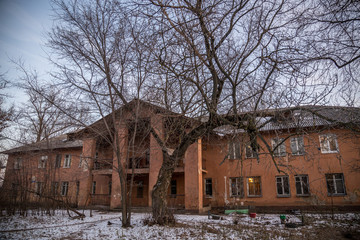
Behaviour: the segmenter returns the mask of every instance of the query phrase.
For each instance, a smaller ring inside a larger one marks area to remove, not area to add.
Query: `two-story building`
[[[305,107],[281,109],[285,113],[280,119],[279,116],[256,118],[258,127],[257,140],[260,147],[256,153],[249,144],[249,138],[245,132],[228,126],[219,127],[210,134],[200,138],[188,148],[184,158],[175,169],[168,191],[168,206],[199,211],[212,207],[262,206],[269,207],[334,206],[360,207],[360,109],[339,107]],[[121,207],[120,181],[117,167],[119,163],[115,156],[113,143],[103,130],[104,126],[101,120],[81,131],[57,137],[37,143],[12,149],[5,152],[9,156],[2,193],[7,195],[13,201],[45,202],[59,197],[72,205],[80,206],[101,205],[116,208]],[[179,136],[177,129],[181,127],[188,128],[197,120],[187,118],[148,103],[141,102],[134,121],[134,101],[123,107],[119,115],[122,120],[117,122],[120,150],[124,159],[119,162],[126,162],[128,181],[134,173],[132,192],[132,205],[139,207],[151,206],[151,193],[162,163],[162,151],[154,137],[149,130],[151,126],[162,137],[171,151]],[[175,119],[187,119],[179,122]]]

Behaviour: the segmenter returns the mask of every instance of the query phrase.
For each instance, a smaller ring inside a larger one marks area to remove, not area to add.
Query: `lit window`
[[[247,180],[247,187],[248,193],[247,191],[248,197],[260,197],[261,195],[261,178],[258,176],[254,177],[248,177]]]
[[[277,196],[280,197],[289,197],[290,195],[289,181],[289,177],[287,176],[277,176],[276,178]]]
[[[69,168],[71,164],[71,155],[70,154],[66,154],[65,156],[64,163],[64,168]]]
[[[295,176],[296,194],[298,196],[308,196],[310,195],[309,188],[309,184],[308,175],[298,175],[296,176]]]
[[[212,179],[210,178],[206,178],[205,181],[205,196],[208,197],[212,197],[213,194],[212,189]]]
[[[238,177],[236,178],[230,178],[230,196],[233,197],[244,197],[244,190],[243,183],[243,179],[242,177]]]
[[[274,156],[286,156],[286,148],[285,143],[283,138],[275,138],[271,140],[272,144],[272,148],[273,150]]]
[[[321,152],[324,153],[334,153],[338,152],[338,146],[337,142],[336,135],[332,134],[328,134],[326,135],[321,135],[319,136],[320,140],[320,144]]]
[[[46,164],[47,162],[48,156],[41,156],[38,163],[38,168],[46,168]]]
[[[327,187],[329,196],[339,196],[346,195],[346,191],[344,182],[344,178],[342,173],[336,173],[332,174],[326,174]]]
[[[305,153],[304,146],[303,136],[297,136],[299,137],[294,137],[290,138],[290,144],[292,155],[303,155]]]
[[[69,182],[62,182],[61,187],[61,195],[63,196],[67,196],[68,190]]]

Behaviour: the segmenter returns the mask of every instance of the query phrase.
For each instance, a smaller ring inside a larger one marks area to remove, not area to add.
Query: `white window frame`
[[[68,192],[69,184],[69,182],[65,181],[66,182],[62,182],[61,185],[61,196],[67,196]]]
[[[339,151],[337,140],[337,138],[335,134],[322,134],[324,135],[319,135],[319,141],[320,145],[321,153],[338,153]],[[332,150],[330,149],[331,143],[330,145],[330,140],[333,140],[335,144],[336,148],[336,150]]]
[[[71,164],[71,154],[65,154],[64,160],[64,164],[63,168],[70,168]]]
[[[240,142],[240,141],[236,139],[233,139],[229,141],[228,146],[228,151],[229,159],[233,159],[231,160],[237,159],[241,159]]]
[[[300,175],[295,175],[295,182],[296,196],[310,196],[310,194],[309,179],[308,175],[304,174]],[[297,188],[298,190],[297,185],[300,185],[301,193],[298,193]],[[304,187],[306,186],[308,190],[308,193],[304,193]],[[306,184],[302,179],[302,178],[306,178]]]
[[[286,156],[286,147],[285,143],[284,138],[275,138],[271,139],[271,142],[274,156],[277,157],[281,157]],[[279,146],[279,144],[281,141],[282,143]],[[274,148],[277,147],[276,149]]]
[[[243,177],[231,177],[230,180],[230,197],[238,197],[243,198],[244,196],[244,190]],[[235,187],[237,194],[233,194],[233,187]],[[235,186],[233,186],[233,181],[235,182]]]
[[[331,173],[329,174],[325,174],[326,184],[327,186],[328,196],[342,196],[346,195],[346,189],[345,184],[344,177],[343,173]],[[337,184],[335,184],[339,181],[340,181],[344,190],[344,192],[340,192],[339,194],[337,187]],[[334,189],[334,193],[331,193],[329,187],[329,182],[332,182]],[[340,175],[342,177],[340,178],[336,178],[336,175]],[[328,180],[328,176],[331,176],[330,180],[329,178]]]
[[[21,169],[22,165],[22,159],[23,158],[19,157],[15,159],[14,164],[14,169]]]
[[[304,140],[303,136],[297,136],[295,137],[291,137],[290,140],[290,146],[292,154],[292,155],[297,156],[304,155],[305,153]],[[295,146],[295,149],[292,147]],[[293,144],[294,142],[294,146]]]
[[[290,188],[289,177],[288,175],[284,175],[280,176],[276,176],[276,187],[277,197],[289,197],[291,196],[290,192]],[[287,180],[288,192],[285,191],[285,184]],[[278,189],[279,183],[282,191],[282,193],[279,193]],[[278,181],[279,179],[280,181],[280,182]]]
[[[38,168],[46,168],[46,163],[47,165],[48,156],[46,155],[44,155],[40,157],[38,164]]]
[[[248,177],[246,178],[247,186],[247,197],[262,197],[262,192],[261,177],[259,176],[251,176],[253,177]],[[256,194],[250,193],[250,189],[249,185],[256,179],[260,180],[259,181],[260,190],[260,194]]]

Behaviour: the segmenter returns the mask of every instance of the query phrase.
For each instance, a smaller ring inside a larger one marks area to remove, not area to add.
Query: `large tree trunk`
[[[167,206],[167,194],[170,183],[174,169],[177,163],[176,159],[171,156],[166,155],[168,154],[163,154],[163,163],[159,173],[158,179],[153,189],[152,194],[152,205],[153,221],[158,224],[163,225],[171,224],[175,223],[174,215],[169,210]]]

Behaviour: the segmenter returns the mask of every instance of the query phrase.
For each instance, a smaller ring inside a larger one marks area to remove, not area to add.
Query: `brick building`
[[[226,126],[219,127],[212,133],[196,141],[188,148],[184,158],[175,169],[168,191],[168,206],[200,211],[208,207],[273,206],[325,206],[330,205],[354,207],[360,206],[360,137],[359,133],[360,115],[360,108],[328,107],[283,108],[281,117],[275,115],[256,119],[259,130],[258,136],[259,152],[255,152],[249,145],[249,138],[245,132]],[[103,205],[112,208],[119,208],[121,204],[120,183],[113,151],[111,144],[99,137],[99,131],[90,130],[103,127],[100,120],[82,131],[57,137],[31,145],[15,148],[5,152],[9,156],[2,193],[15,199],[24,198],[28,201],[47,201],[40,196],[49,196],[60,197],[75,206]],[[156,181],[162,161],[162,151],[152,134],[147,129],[157,129],[159,136],[166,137],[170,152],[172,142],[176,142],[176,124],[169,127],[175,120],[185,118],[159,107],[141,102],[138,120],[144,127],[137,130],[131,119],[133,107],[133,102],[123,107],[118,122],[121,150],[124,157],[121,161],[128,164],[127,174],[135,173],[132,191],[132,206],[151,206],[151,191]],[[198,120],[186,119],[185,127]]]

